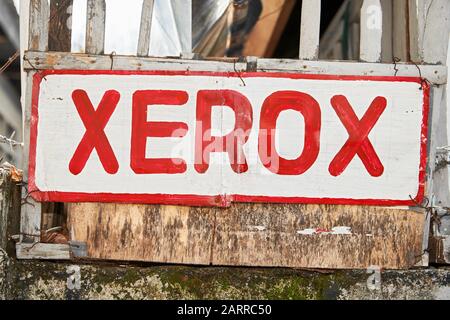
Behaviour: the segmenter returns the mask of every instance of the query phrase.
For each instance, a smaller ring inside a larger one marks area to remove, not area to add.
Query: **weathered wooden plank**
[[[447,83],[447,71],[445,67],[437,66],[420,66],[420,74],[416,65],[398,63],[398,64],[369,63],[336,61],[305,61],[282,59],[258,59],[258,71],[279,72],[292,72],[312,74],[356,75],[377,76],[384,76],[391,75],[413,77],[421,76],[433,84],[443,84]]]
[[[429,170],[428,188],[430,192],[431,205],[436,206],[435,213],[436,217],[432,218],[433,242],[437,243],[435,254],[430,257],[431,261],[450,263],[450,236],[448,214],[448,207],[450,203],[448,154],[446,150],[449,145],[448,106],[445,87],[432,87],[431,103],[432,107],[431,136],[429,146],[429,159],[435,159],[435,161],[430,161]],[[443,0],[410,1],[410,53],[412,62],[430,64],[446,64],[450,29],[450,2]]]
[[[137,56],[148,56],[149,54],[150,38],[153,13],[154,4],[154,0],[143,0],[142,10],[140,28],[138,43],[137,52]]]
[[[50,16],[51,16],[49,28],[49,51],[58,51],[69,52],[71,51],[72,25],[72,14],[73,0],[51,0],[50,9]]]
[[[29,43],[28,48],[31,50],[43,51],[47,51],[48,47],[48,29],[50,13],[49,7],[48,0],[31,0],[30,3],[29,33]]]
[[[244,46],[243,55],[248,56],[266,57],[267,58],[272,57],[284,29],[296,2],[295,0],[262,0],[262,11],[259,19],[248,36]]]
[[[214,265],[237,265],[281,266],[319,268],[348,268],[363,269],[373,265],[391,269],[411,267],[421,262],[422,248],[422,236],[425,214],[416,212],[392,209],[355,206],[281,205],[256,204],[252,206],[235,205],[225,214],[217,215],[214,248],[214,255],[212,261]]]
[[[41,53],[37,52],[27,52],[24,67],[28,70],[39,70],[50,69],[61,70],[68,69],[81,70],[85,69],[90,70],[100,69],[109,70],[178,70],[232,72],[240,72],[247,70],[247,64],[242,62],[238,63],[227,61],[195,60],[172,59],[114,56],[112,60],[111,56],[79,54],[70,54],[58,52]],[[406,64],[390,64],[324,61],[305,61],[286,59],[256,59],[257,71],[278,72],[291,72],[309,74],[358,75],[384,76],[389,75],[418,77],[419,73],[416,65]],[[420,66],[421,76],[434,84],[447,84],[447,68],[442,66]]]
[[[300,36],[299,59],[304,60],[317,60],[319,55],[320,22],[321,10],[321,1],[313,0],[303,0],[302,3],[301,24],[300,31]]]
[[[447,57],[447,49],[448,35],[450,32],[450,2],[447,0],[422,0],[424,1],[409,0],[409,18],[410,50],[411,60],[416,63],[445,64]]]
[[[57,244],[35,243],[17,243],[16,246],[16,254],[18,259],[34,259],[57,260],[68,260],[71,258],[70,251],[70,246],[67,244]]]
[[[383,21],[383,15],[380,0],[364,0],[361,10],[361,19],[360,50],[360,60],[367,62],[381,62],[382,45]]]
[[[429,158],[437,160],[430,162],[428,187],[431,191],[432,204],[437,207],[435,210],[436,217],[432,219],[432,237],[430,237],[430,261],[437,263],[446,263],[450,264],[450,232],[448,214],[448,209],[450,202],[449,177],[450,175],[448,163],[448,153],[444,147],[450,145],[448,135],[448,112],[445,90],[443,86],[432,89],[432,99],[431,132]]]
[[[129,260],[195,264],[273,266],[315,268],[366,268],[371,265],[394,269],[411,267],[421,262],[422,248],[422,237],[425,217],[424,213],[394,209],[354,206],[337,206],[266,204],[234,204],[227,209],[184,207],[76,203],[69,206],[69,224],[72,240],[86,242],[89,258],[112,260]]]
[[[22,188],[22,193],[23,203],[21,209],[21,220],[20,225],[21,241],[26,242],[31,242],[38,241],[40,237],[41,223],[41,203],[35,201],[28,192],[28,186]],[[24,124],[24,133],[23,137],[24,145],[23,164],[24,162],[23,171],[23,180],[27,185],[28,181],[28,169],[30,149],[30,135],[31,113],[31,107],[32,103],[31,98],[33,88],[32,83],[35,72],[30,71],[27,75],[27,83],[26,87],[27,89],[25,97]]]
[[[0,167],[0,249],[6,250],[8,254],[13,255],[14,249],[14,244],[11,239],[11,236],[19,233],[20,217],[20,188],[17,184],[20,177],[15,174],[12,175],[11,169],[3,168]]]
[[[87,5],[87,12],[86,35],[86,53],[95,54],[103,54],[104,51],[105,35],[106,4],[104,0],[88,0]]]
[[[393,4],[394,0],[380,0],[382,11],[382,46],[381,61],[385,63],[393,62]]]
[[[71,241],[87,242],[87,253],[89,258],[102,259],[163,262],[209,265],[214,226],[214,212],[208,208],[194,208],[173,206],[112,204],[74,203],[69,205],[68,214],[68,225]]]
[[[408,29],[409,31],[408,20],[408,0],[396,0],[392,2],[393,8],[393,17],[394,17],[392,21],[393,25],[393,37],[392,41],[393,45],[393,57],[399,60],[404,62],[409,61],[409,50],[408,46],[409,40]]]

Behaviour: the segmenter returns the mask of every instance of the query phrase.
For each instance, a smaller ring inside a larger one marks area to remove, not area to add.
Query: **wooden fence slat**
[[[153,13],[154,4],[154,0],[143,0],[142,10],[140,28],[138,44],[137,52],[137,56],[148,56],[149,54],[150,38]]]
[[[70,246],[67,244],[51,244],[41,243],[25,244],[21,243],[16,245],[16,254],[18,259],[38,259],[49,260],[47,259],[56,260],[68,260],[71,258],[70,251]]]
[[[50,9],[48,0],[30,0],[28,4],[24,0],[21,4],[24,8],[29,4],[29,17],[22,17],[22,24],[28,20],[28,50],[44,51],[48,51],[48,46]],[[39,241],[40,237],[41,221],[41,204],[33,200],[29,195],[26,188],[22,188],[22,197],[26,200],[21,208],[20,225],[20,229],[21,235],[20,240],[24,242],[32,242]],[[29,146],[30,136],[31,110],[31,93],[33,72],[29,72],[22,80],[26,85],[22,85],[22,89],[26,88],[26,92],[21,93],[24,98],[23,121],[24,125],[23,130],[24,151],[23,156],[23,169],[24,167],[23,177],[24,181],[28,181]]]
[[[393,62],[393,0],[380,0],[381,4],[382,14],[382,48],[381,61],[386,63]]]
[[[367,62],[381,62],[382,46],[382,39],[383,17],[382,8],[379,0],[364,0],[361,10],[361,25],[360,48],[360,60]]]
[[[392,41],[393,45],[393,57],[405,62],[409,60],[408,43],[409,42],[408,35],[408,14],[407,10],[408,6],[408,0],[393,0],[393,17],[394,17],[392,21],[393,25],[393,37]]]
[[[106,6],[105,0],[87,0],[87,12],[86,35],[86,53],[95,54],[104,54],[105,32]]]
[[[435,64],[446,64],[448,41],[448,37],[450,30],[450,1],[446,0],[423,0],[419,1],[413,0],[409,0],[409,18],[410,50],[411,60],[418,64],[424,63]]]
[[[72,35],[71,28],[71,20],[73,4],[73,0],[51,0],[50,9],[49,35],[49,42],[48,46],[50,51],[56,51],[71,52],[71,41]]]
[[[34,200],[28,193],[27,188],[22,188],[22,193],[23,203],[21,209],[21,220],[20,225],[21,241],[26,242],[36,242],[40,240],[41,222],[41,203]],[[24,118],[24,148],[23,161],[24,165],[23,168],[23,181],[28,182],[28,173],[30,137],[31,111],[31,106],[32,102],[31,99],[33,83],[32,82],[35,72],[28,72],[26,79],[27,84],[26,85],[27,90],[24,99],[25,103]]]
[[[48,51],[48,34],[49,36],[48,27],[49,23],[50,11],[48,0],[31,0],[30,3],[29,33],[29,44],[28,48],[31,50],[44,51]]]
[[[317,60],[319,55],[320,22],[321,10],[321,1],[315,0],[302,0],[302,6],[300,38],[299,59],[304,60]]]

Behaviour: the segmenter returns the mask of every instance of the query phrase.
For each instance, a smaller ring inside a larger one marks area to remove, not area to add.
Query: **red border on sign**
[[[33,80],[30,131],[29,178],[28,182],[30,195],[37,201],[68,202],[107,202],[130,203],[159,204],[185,205],[196,206],[219,206],[224,207],[228,206],[233,202],[253,202],[286,203],[359,205],[390,206],[416,206],[424,201],[427,158],[427,146],[430,88],[426,81],[418,77],[376,76],[357,76],[323,75],[280,73],[254,72],[220,72],[198,71],[125,71],[93,70],[44,70],[35,74]],[[255,77],[330,80],[402,82],[412,82],[420,85],[424,93],[420,159],[418,182],[419,188],[416,196],[408,200],[376,199],[315,198],[297,197],[283,197],[236,195],[220,195],[206,196],[202,195],[150,194],[104,193],[93,193],[46,191],[40,191],[35,184],[35,174],[38,125],[38,101],[41,81],[47,76],[56,74],[73,75],[138,75],[197,76],[201,75],[206,76],[236,77],[245,78]]]

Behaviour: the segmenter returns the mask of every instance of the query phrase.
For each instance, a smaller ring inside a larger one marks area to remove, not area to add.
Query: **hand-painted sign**
[[[384,205],[406,205],[421,201],[424,193],[428,107],[428,87],[417,78],[308,75],[262,73],[163,72],[74,71],[49,71],[36,74],[34,79],[29,180],[32,196],[41,201],[97,201],[141,203],[164,203],[198,205],[227,205],[232,201],[248,202],[252,201]]]

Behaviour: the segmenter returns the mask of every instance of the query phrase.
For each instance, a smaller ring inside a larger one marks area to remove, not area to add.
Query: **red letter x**
[[[72,94],[72,98],[79,114],[84,124],[86,131],[73,156],[69,164],[69,169],[72,174],[77,175],[82,171],[94,148],[95,148],[105,171],[110,174],[114,174],[118,171],[119,165],[109,142],[104,132],[105,127],[116,107],[120,98],[120,94],[115,90],[106,91],[96,111],[87,94],[84,90],[75,90]]]
[[[359,156],[370,175],[377,178],[383,174],[384,168],[368,137],[370,132],[386,108],[387,102],[384,97],[379,97],[375,98],[361,120],[358,119],[346,97],[339,95],[331,98],[331,103],[338,116],[348,131],[349,137],[347,141],[331,162],[329,166],[329,171],[331,175],[338,176],[344,171],[356,154]]]

